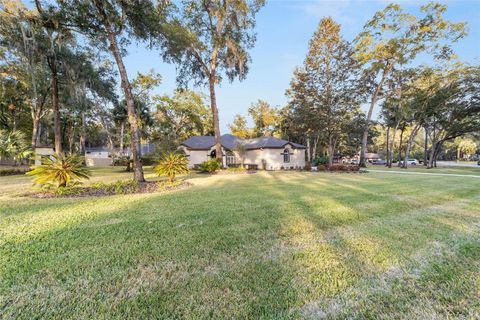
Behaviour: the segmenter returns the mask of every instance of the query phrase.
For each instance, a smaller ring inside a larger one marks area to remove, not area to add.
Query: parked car
[[[414,159],[407,159],[407,165],[417,165],[419,164],[418,160]],[[400,161],[400,165],[403,165],[403,161]]]
[[[372,160],[371,163],[373,165],[386,165],[386,161],[381,159],[376,159],[378,160]]]
[[[351,160],[350,163],[352,165],[358,165],[359,163],[359,161],[357,160]]]

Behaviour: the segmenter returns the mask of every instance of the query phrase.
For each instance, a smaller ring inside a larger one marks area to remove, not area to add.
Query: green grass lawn
[[[27,177],[22,176],[0,177],[0,319],[55,318],[59,319],[194,318],[250,318],[407,319],[480,318],[480,179],[470,177],[407,175],[384,173],[344,174],[282,172],[260,172],[252,175],[189,175],[193,188],[166,193],[109,196],[93,198],[33,199],[19,196],[32,187]],[[117,169],[95,169],[92,181],[109,181],[131,177]],[[151,169],[147,169],[147,177],[153,177]]]

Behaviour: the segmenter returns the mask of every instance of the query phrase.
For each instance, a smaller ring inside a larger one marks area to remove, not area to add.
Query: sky
[[[247,78],[241,82],[237,80],[232,83],[225,79],[216,89],[221,132],[225,133],[229,132],[227,125],[232,122],[235,114],[247,115],[247,111],[250,105],[259,99],[265,100],[274,106],[284,106],[287,102],[285,92],[288,87],[295,67],[301,66],[306,55],[308,43],[322,17],[330,16],[341,25],[341,33],[346,40],[353,40],[362,29],[365,22],[373,16],[375,12],[383,9],[390,1],[378,0],[363,1],[357,0],[317,1],[269,0],[257,15],[257,43],[250,53],[252,60]],[[445,17],[452,22],[466,22],[469,33],[467,37],[461,40],[453,46],[454,50],[460,61],[480,64],[480,0],[462,1],[443,1],[448,7]],[[152,69],[162,75],[162,84],[153,92],[157,94],[172,94],[176,87],[176,69],[174,65],[163,63],[157,52],[147,50],[143,44],[132,44],[124,61],[131,79],[139,72],[147,72]],[[417,13],[423,1],[396,1],[409,13]],[[429,56],[422,56],[417,63],[433,63]],[[195,90],[207,93],[206,88],[190,86]]]

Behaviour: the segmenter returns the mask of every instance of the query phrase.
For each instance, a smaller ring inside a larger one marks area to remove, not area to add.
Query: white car
[[[407,165],[417,165],[419,164],[418,160],[414,159],[407,159]],[[403,161],[400,161],[400,164],[403,165]]]

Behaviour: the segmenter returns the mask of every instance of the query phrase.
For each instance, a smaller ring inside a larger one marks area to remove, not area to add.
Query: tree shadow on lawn
[[[175,194],[149,195],[132,202],[126,202],[109,211],[95,202],[93,210],[103,210],[101,214],[94,216],[85,216],[79,213],[79,218],[62,225],[49,226],[22,239],[12,239],[3,249],[5,254],[2,269],[2,287],[8,289],[10,297],[16,301],[14,305],[0,307],[7,313],[21,310],[24,314],[50,316],[94,315],[100,312],[112,313],[111,306],[119,306],[113,312],[121,312],[122,306],[134,309],[138,307],[139,314],[158,314],[159,309],[171,314],[188,313],[188,299],[192,300],[191,291],[207,294],[193,300],[197,315],[207,315],[222,303],[221,297],[231,291],[232,297],[222,301],[227,304],[238,298],[238,309],[231,312],[240,314],[249,308],[250,301],[238,292],[251,291],[252,282],[237,281],[239,273],[255,277],[252,281],[276,281],[288,273],[282,272],[275,275],[257,270],[271,269],[272,262],[253,263],[254,259],[248,253],[241,255],[251,238],[248,234],[237,235],[230,230],[246,217],[242,214],[232,218],[225,217],[229,212],[215,206],[214,202],[203,201],[213,191],[205,190],[199,195],[187,190]],[[142,301],[150,298],[160,303],[165,300],[165,305],[157,305],[153,308],[143,305]],[[222,193],[223,183],[217,180],[214,193]],[[247,263],[246,268],[236,268],[236,261],[244,259]],[[187,200],[196,204],[186,208],[177,204]],[[282,304],[278,291],[272,304]],[[208,302],[204,311],[198,303],[199,299]],[[92,204],[84,200],[85,210],[92,210]],[[240,199],[227,197],[226,201],[236,202]],[[229,277],[228,286],[223,286],[225,277]],[[37,214],[46,213],[40,209]],[[181,277],[186,281],[176,281]]]
[[[43,231],[4,247],[7,258],[2,269],[2,285],[10,298],[0,306],[7,313],[21,310],[23,315],[90,318],[100,316],[113,317],[128,314],[140,317],[294,318],[299,316],[318,315],[329,308],[328,299],[335,299],[345,290],[360,287],[364,277],[374,278],[405,263],[415,252],[430,245],[430,240],[445,241],[453,226],[443,225],[431,219],[440,213],[427,211],[414,220],[400,218],[407,215],[401,206],[384,215],[390,219],[386,225],[377,223],[381,216],[365,207],[358,216],[354,205],[360,186],[338,199],[332,194],[321,195],[320,191],[295,176],[292,182],[276,174],[257,177],[214,178],[201,186],[169,194],[128,196],[129,201],[121,202],[122,197],[109,197],[113,201],[119,200],[116,208],[109,208],[99,200],[82,202],[86,210],[106,210],[96,215],[84,217],[80,212],[78,220]],[[348,220],[329,214],[329,210],[344,212]],[[323,177],[321,183],[336,183]],[[361,221],[361,228],[353,226]]]
[[[297,248],[298,258],[293,259],[297,262],[301,279],[299,287],[310,288],[303,305],[298,309],[302,315],[309,317],[329,317],[340,311],[342,305],[352,307],[351,312],[355,311],[356,302],[351,302],[352,297],[365,304],[369,302],[361,299],[365,292],[390,290],[384,284],[386,280],[393,280],[400,270],[416,268],[424,260],[431,261],[430,248],[440,243],[445,245],[458,237],[463,237],[468,240],[470,235],[462,228],[458,228],[459,218],[468,226],[480,221],[478,215],[459,214],[457,210],[467,204],[460,201],[454,202],[452,207],[443,208],[437,203],[434,208],[426,207],[417,208],[418,213],[397,211],[395,215],[383,215],[388,219],[383,224],[376,223],[378,219],[369,219],[362,223],[360,230],[348,228],[348,224],[333,228],[330,219],[321,215],[327,212],[318,211],[318,207],[309,207],[309,202],[299,197],[299,205],[307,208],[298,219],[303,220],[302,224],[308,226],[306,231],[308,235],[304,241],[292,241]],[[352,316],[352,314],[343,313],[339,318]],[[369,305],[365,312],[370,312],[374,305]],[[357,187],[353,189],[357,192],[362,191]],[[285,190],[276,190],[279,195]],[[285,225],[291,225],[296,222],[291,221]],[[452,204],[447,199],[444,204]],[[405,275],[400,272],[400,279]],[[312,237],[312,233],[317,235]]]

